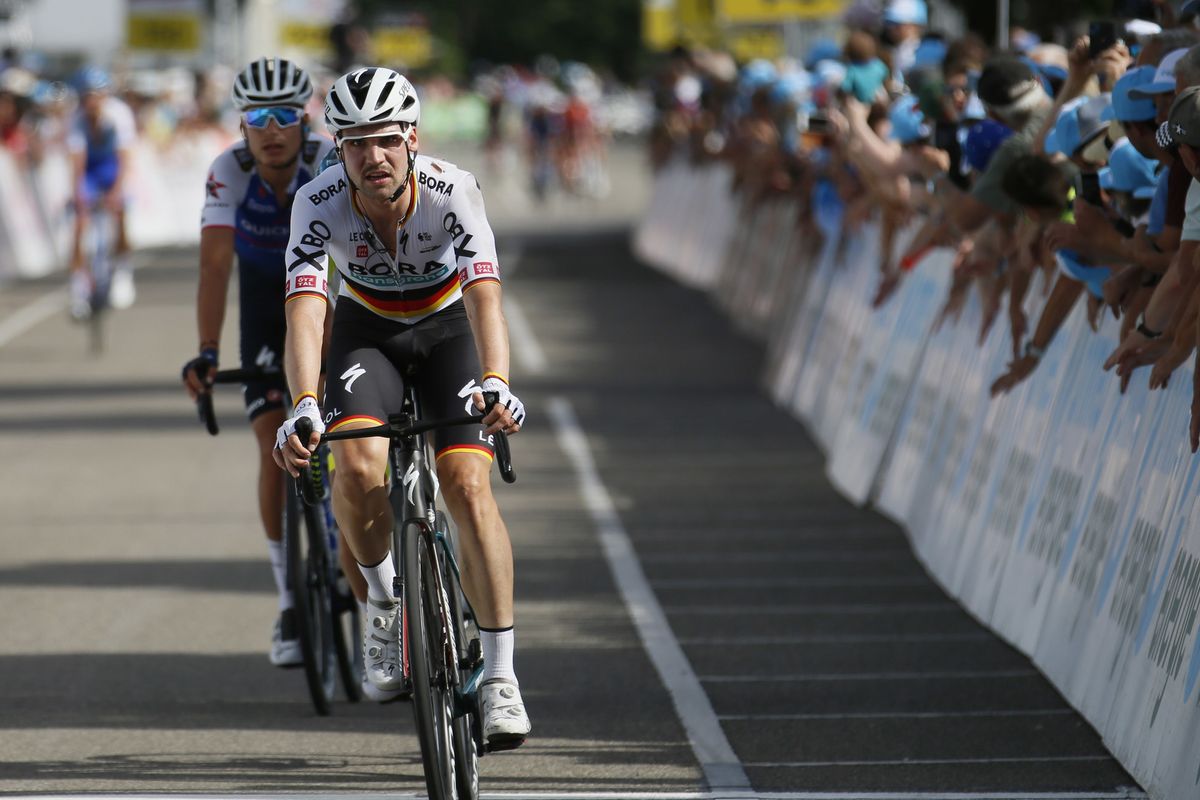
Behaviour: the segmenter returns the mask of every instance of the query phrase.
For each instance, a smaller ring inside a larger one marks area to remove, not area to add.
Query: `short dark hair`
[[[1063,172],[1055,162],[1043,154],[1029,153],[1017,157],[1007,168],[1002,177],[1002,189],[1016,204],[1026,207],[1051,210],[1064,208],[1067,198],[1057,193],[1055,184],[1064,178]]]

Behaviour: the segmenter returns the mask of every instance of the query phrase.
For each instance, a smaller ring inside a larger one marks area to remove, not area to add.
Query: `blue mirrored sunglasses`
[[[291,127],[299,123],[303,114],[302,110],[292,107],[264,107],[247,110],[243,114],[243,119],[248,126],[262,129],[267,127],[270,121],[274,120],[280,129]]]

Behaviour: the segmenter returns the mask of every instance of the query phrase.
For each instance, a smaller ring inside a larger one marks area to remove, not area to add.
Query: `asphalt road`
[[[484,791],[549,796],[705,796],[710,781],[783,797],[1138,797],[1140,792],[1090,729],[1022,656],[977,625],[926,577],[896,525],[844,502],[825,481],[819,453],[796,422],[770,404],[758,388],[762,349],[739,336],[705,297],[672,284],[630,256],[628,227],[649,179],[634,153],[614,159],[615,194],[597,203],[561,198],[532,210],[516,182],[483,182],[499,233],[515,352],[514,383],[531,416],[513,448],[520,481],[497,489],[517,555],[517,666],[535,730],[526,748],[483,760]],[[16,284],[0,289],[0,510],[0,793],[406,794],[423,790],[409,706],[338,703],[328,719],[313,715],[299,671],[277,671],[266,660],[275,599],[253,501],[254,453],[236,389],[219,396],[222,435],[205,436],[177,380],[179,366],[194,350],[195,249],[139,253],[139,302],[111,319],[108,351],[92,358],[82,329],[69,323],[55,282]]]

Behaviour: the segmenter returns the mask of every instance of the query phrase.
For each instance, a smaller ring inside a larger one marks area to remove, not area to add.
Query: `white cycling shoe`
[[[134,282],[132,268],[126,266],[117,268],[112,275],[109,291],[109,302],[114,309],[128,309],[133,305],[136,299],[136,288]]]
[[[295,626],[294,609],[289,608],[281,612],[274,625],[272,637],[272,643],[269,658],[271,664],[278,667],[292,667],[301,665],[304,661],[297,630]]]
[[[531,723],[524,707],[519,688],[515,683],[504,679],[492,679],[482,684],[479,689],[479,700],[483,737],[487,750],[491,752],[513,749],[523,744],[531,730]]]
[[[400,662],[399,633],[398,621],[400,604],[396,602],[379,601],[369,597],[367,618],[363,633],[363,656],[365,672],[368,682],[374,687],[384,693],[396,692],[404,688],[404,677]]]

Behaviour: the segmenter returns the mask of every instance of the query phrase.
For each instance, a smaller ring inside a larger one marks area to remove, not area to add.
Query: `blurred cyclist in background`
[[[228,289],[235,253],[238,261],[240,360],[242,368],[281,366],[285,334],[284,307],[285,273],[284,252],[289,239],[291,208],[296,190],[317,175],[317,166],[332,148],[332,140],[310,131],[304,108],[314,89],[306,71],[282,58],[262,58],[248,65],[235,79],[231,99],[239,112],[243,140],[229,147],[213,162],[206,183],[206,198],[201,222],[200,271],[197,299],[198,355],[183,366],[183,381],[193,400],[209,390],[216,372]],[[281,611],[274,628],[269,661],[278,667],[302,664],[291,594],[287,585],[282,530],[283,477],[272,460],[275,431],[283,423],[286,384],[282,377],[243,384],[244,402],[260,453],[258,500]]]
[[[76,217],[71,257],[70,310],[73,317],[81,320],[89,315],[93,281],[83,250],[83,238],[94,208],[102,206],[113,215],[116,234],[115,261],[108,299],[114,308],[127,308],[134,302],[135,294],[126,228],[124,183],[129,169],[129,152],[136,139],[136,126],[133,114],[126,104],[111,95],[112,83],[107,72],[97,67],[85,67],[74,77],[73,85],[79,97],[79,105],[68,139],[74,170],[74,205]]]

